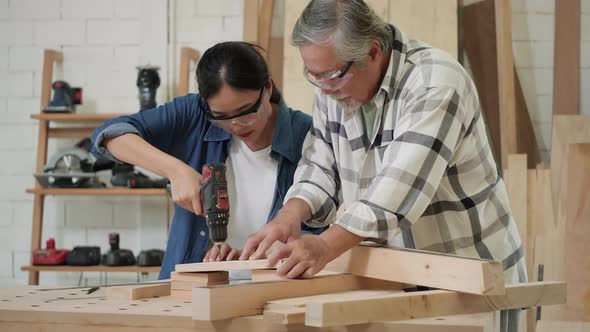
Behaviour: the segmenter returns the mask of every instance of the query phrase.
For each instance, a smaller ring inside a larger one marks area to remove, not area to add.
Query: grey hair
[[[345,62],[351,61],[360,62],[367,56],[371,40],[377,40],[384,52],[389,52],[392,48],[391,30],[385,22],[362,0],[312,0],[305,8],[296,23],[290,37],[290,43],[294,46],[299,47],[311,43],[323,46],[333,46],[340,61]]]

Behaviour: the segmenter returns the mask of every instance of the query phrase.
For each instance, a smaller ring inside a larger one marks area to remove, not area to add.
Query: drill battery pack
[[[70,251],[63,249],[55,249],[55,239],[51,238],[46,241],[46,248],[34,250],[32,254],[32,261],[33,265],[64,265],[67,257]]]
[[[66,260],[66,264],[74,266],[88,266],[99,265],[101,261],[101,254],[100,247],[96,246],[75,246],[68,256]]]
[[[147,250],[141,251],[137,258],[137,265],[142,267],[159,266],[163,263],[164,251],[160,249],[151,249]]]

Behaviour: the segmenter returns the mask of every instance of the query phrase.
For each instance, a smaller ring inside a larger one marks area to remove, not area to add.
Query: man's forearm
[[[318,236],[326,243],[329,248],[329,261],[333,260],[348,250],[359,244],[361,242],[365,240],[365,238],[359,236],[349,231],[338,225],[333,225]]]
[[[311,209],[307,203],[303,200],[299,198],[293,198],[289,199],[281,209],[279,213],[293,222],[296,222],[300,224],[307,220],[311,219],[312,215]]]

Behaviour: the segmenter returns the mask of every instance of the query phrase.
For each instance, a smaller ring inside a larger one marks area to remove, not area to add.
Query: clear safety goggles
[[[325,90],[331,90],[333,91],[341,89],[346,83],[348,83],[353,76],[353,73],[348,72],[354,62],[350,60],[347,64],[345,68],[341,70],[334,71],[317,74],[310,72],[305,66],[303,71],[304,75],[309,82],[315,86]]]
[[[215,125],[222,128],[229,128],[233,126],[240,126],[245,127],[253,125],[256,122],[261,119],[262,115],[259,111],[262,107],[262,97],[264,94],[265,87],[264,89],[263,87],[256,102],[253,106],[248,109],[244,111],[234,115],[214,116],[211,111],[207,104],[203,101],[204,105],[203,106],[207,114],[208,119]]]

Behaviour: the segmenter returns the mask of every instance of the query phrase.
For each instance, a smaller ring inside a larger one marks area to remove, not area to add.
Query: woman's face
[[[238,90],[224,84],[218,93],[207,100],[210,111],[213,116],[211,120],[215,125],[224,129],[233,135],[241,139],[249,145],[255,144],[264,137],[263,133],[268,124],[272,111],[270,103],[270,95],[271,91],[270,83],[261,90]],[[217,120],[214,119],[220,117],[223,119]]]

